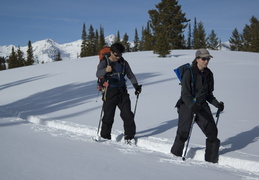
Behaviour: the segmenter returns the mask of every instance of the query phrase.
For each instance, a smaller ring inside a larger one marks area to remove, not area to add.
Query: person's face
[[[207,67],[210,60],[210,57],[201,57],[203,58],[200,57],[198,58],[197,59],[197,65],[200,71],[201,70],[202,70]]]
[[[117,53],[111,52],[110,60],[111,59],[113,61],[118,61],[122,56],[122,54],[121,53]]]

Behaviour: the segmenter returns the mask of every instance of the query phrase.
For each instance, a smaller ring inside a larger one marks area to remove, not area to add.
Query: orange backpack
[[[99,59],[100,61],[104,59],[105,56],[109,56],[110,54],[110,47],[106,46],[105,46],[99,51]]]
[[[108,46],[104,46],[99,52],[99,59],[100,61],[104,60],[108,61],[108,59],[107,59],[110,54],[110,47]],[[109,85],[107,83],[104,78],[105,77],[100,77],[102,78],[98,78],[97,82],[98,86],[97,87],[98,91],[104,91],[104,88]]]

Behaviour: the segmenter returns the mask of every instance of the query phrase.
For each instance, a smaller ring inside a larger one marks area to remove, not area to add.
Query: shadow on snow
[[[229,146],[231,147],[221,150],[220,153],[221,155],[232,151],[236,151],[244,148],[250,144],[257,141],[259,136],[259,126],[257,126],[252,129],[241,133],[229,138],[225,141],[220,144],[223,146]]]
[[[37,115],[38,116],[57,111],[67,109],[87,103],[91,102],[96,98],[97,94],[97,80],[89,81],[88,82],[67,84],[67,85],[57,87],[42,92],[38,92],[27,97],[3,106],[0,106],[0,117],[18,117],[26,120],[29,116]],[[13,88],[11,87],[48,77],[50,75],[45,75],[37,76],[17,81],[0,86],[0,89]],[[155,77],[160,75],[157,73],[141,73],[136,75],[139,81],[144,81],[147,79]],[[100,108],[101,107],[93,107],[84,110],[80,112],[71,113],[70,115],[66,115],[66,117],[73,117],[80,114],[86,113],[93,110]],[[18,122],[11,122],[8,124],[0,124],[0,126],[14,125]],[[147,85],[158,83],[162,81],[157,81],[146,84]],[[128,89],[133,88],[132,85],[129,85]],[[163,81],[171,80],[173,78],[169,78]],[[61,116],[56,118],[62,118]]]

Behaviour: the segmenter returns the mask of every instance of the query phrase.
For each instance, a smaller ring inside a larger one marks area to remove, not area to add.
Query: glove
[[[217,107],[219,111],[223,111],[224,109],[224,104],[225,103],[221,102],[219,103],[218,103],[216,107]]]
[[[195,114],[199,113],[202,108],[200,105],[194,104],[196,105],[192,106],[191,111]]]
[[[135,89],[135,95],[137,95],[141,93],[142,89],[142,85],[137,85]]]

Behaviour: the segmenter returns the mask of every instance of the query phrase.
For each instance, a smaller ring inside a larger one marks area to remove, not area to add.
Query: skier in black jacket
[[[188,70],[184,73],[182,80],[182,88],[181,97],[176,106],[178,109],[179,115],[179,119],[177,132],[174,143],[171,149],[171,153],[177,156],[182,156],[185,141],[186,141],[189,135],[192,121],[194,114],[196,114],[196,118],[195,121],[207,137],[206,142],[205,161],[216,163],[218,162],[218,156],[220,141],[217,137],[218,133],[218,130],[211,112],[208,102],[216,107],[222,112],[224,108],[224,102],[219,103],[217,99],[213,96],[214,84],[213,72],[207,67],[209,62],[212,57],[206,49],[200,49],[196,52],[196,56],[191,66],[192,71]],[[193,73],[194,81],[194,86],[192,86],[192,78],[191,73]],[[194,92],[191,90],[194,89]]]
[[[141,93],[141,85],[139,85],[137,80],[130,67],[128,63],[122,56],[125,51],[125,47],[120,43],[113,43],[110,48],[111,52],[107,60],[103,60],[98,64],[96,75],[98,78],[103,77],[106,79],[108,86],[103,94],[103,100],[104,102],[103,107],[104,115],[102,119],[101,133],[101,137],[105,139],[111,139],[111,132],[112,126],[114,122],[114,118],[116,107],[117,105],[121,112],[120,115],[124,123],[124,137],[125,141],[129,141],[135,137],[136,131],[136,127],[134,119],[134,115],[131,109],[131,103],[127,89],[125,75],[130,80],[133,85],[135,89],[135,94],[137,95]]]

